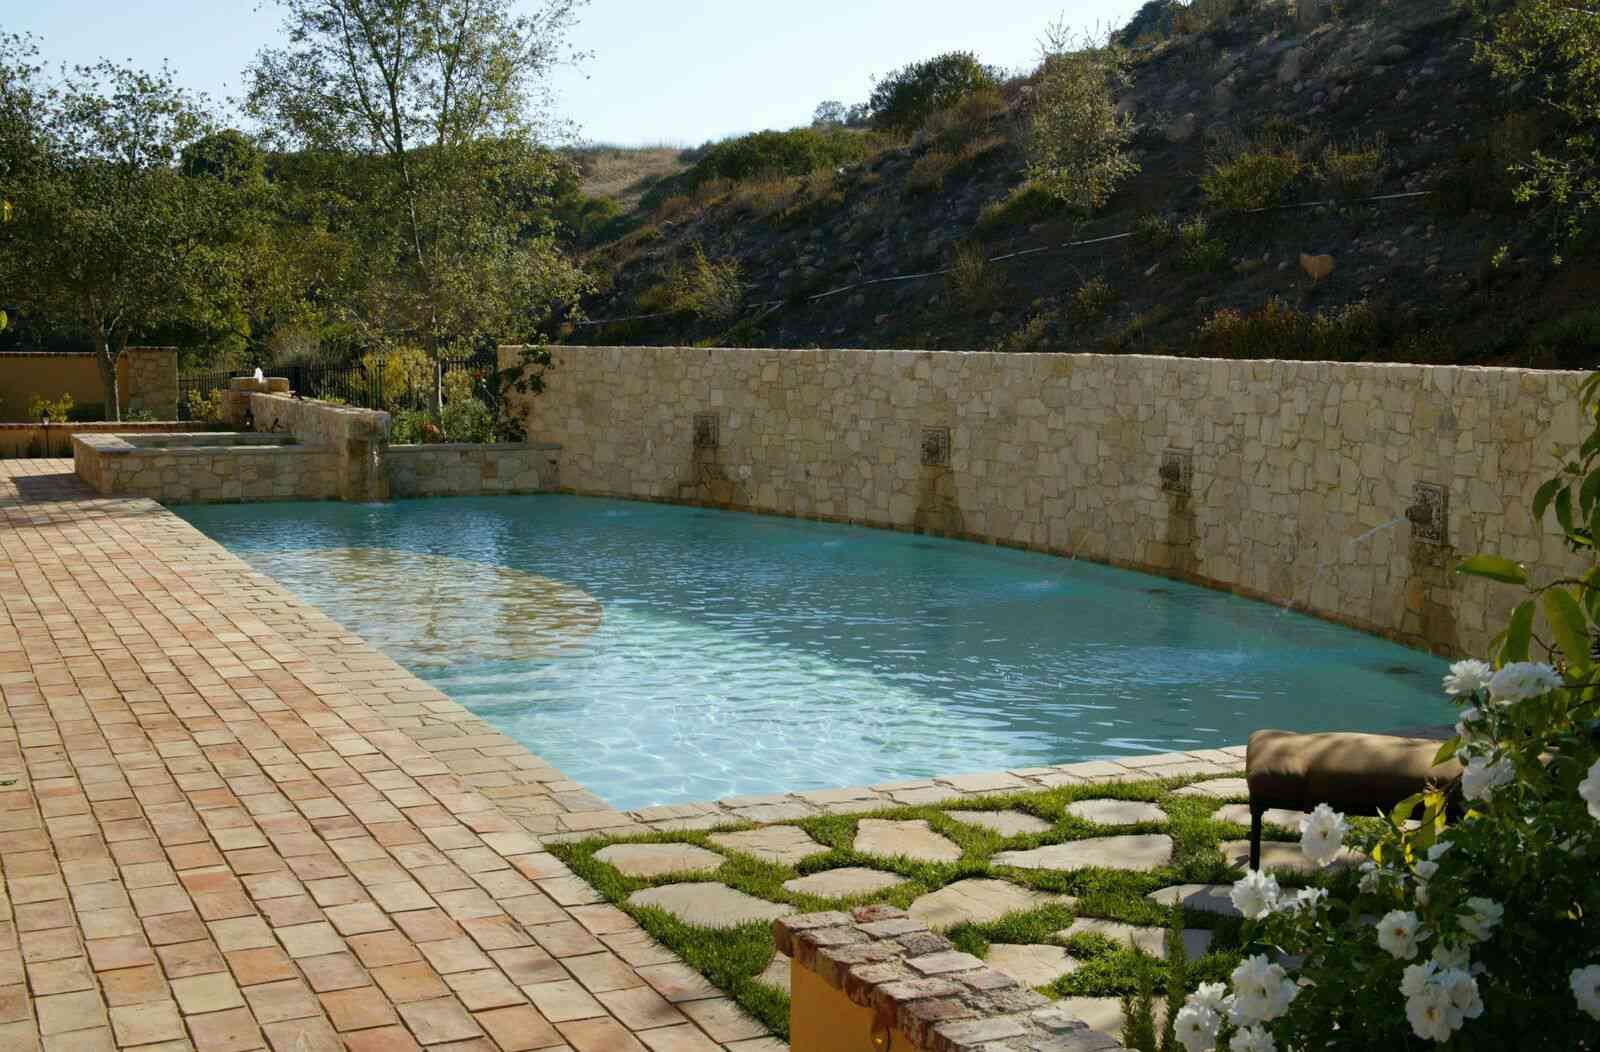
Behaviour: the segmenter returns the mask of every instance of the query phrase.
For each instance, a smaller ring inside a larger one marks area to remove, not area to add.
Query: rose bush
[[[1346,1049],[1600,1050],[1600,670],[1593,650],[1600,618],[1600,570],[1594,542],[1600,535],[1600,428],[1600,424],[1536,495],[1534,513],[1541,521],[1550,510],[1570,547],[1588,559],[1586,573],[1535,586],[1522,566],[1496,556],[1475,556],[1460,571],[1530,590],[1485,660],[1458,661],[1444,678],[1443,688],[1460,706],[1456,737],[1440,748],[1439,762],[1454,756],[1463,763],[1460,808],[1449,808],[1442,792],[1427,792],[1402,803],[1364,845],[1370,858],[1355,872],[1328,869],[1352,833],[1346,819],[1322,805],[1303,822],[1302,851],[1319,869],[1318,886],[1289,895],[1270,874],[1251,873],[1235,885],[1231,899],[1245,917],[1249,954],[1229,983],[1204,985],[1187,999],[1176,1020],[1177,1037],[1189,1052],[1265,1052]],[[1582,386],[1584,410],[1594,420],[1598,375]]]

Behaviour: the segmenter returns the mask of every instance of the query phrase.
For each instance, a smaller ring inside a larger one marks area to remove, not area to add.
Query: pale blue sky
[[[782,4],[756,0],[595,0],[584,11],[572,43],[595,54],[581,69],[558,75],[559,115],[577,123],[584,137],[595,141],[696,143],[734,133],[807,123],[818,101],[833,98],[849,103],[865,99],[872,78],[914,60],[957,48],[974,51],[987,62],[1013,69],[1031,65],[1043,26],[1062,13],[1078,28],[1126,22],[1141,0],[847,0],[805,0]],[[224,0],[81,0],[7,12],[4,29],[36,34],[48,59],[74,62],[106,57],[152,66],[169,59],[185,85],[221,98],[240,91],[242,70],[260,46],[280,40],[280,13],[274,5]]]

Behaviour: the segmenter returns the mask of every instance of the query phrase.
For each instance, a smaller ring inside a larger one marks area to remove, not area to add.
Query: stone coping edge
[[[563,449],[562,444],[549,442],[522,442],[520,443],[427,443],[391,444],[386,447],[386,454],[418,454],[433,451],[468,451],[507,452],[533,450],[546,451],[559,451]]]
[[[776,948],[856,1004],[874,1011],[878,1026],[900,1030],[925,1052],[1114,1052],[1124,1047],[1113,1039],[1092,1030],[1040,994],[955,947],[949,940],[926,929],[903,909],[868,905],[849,912],[833,911],[790,916],[772,921]]]

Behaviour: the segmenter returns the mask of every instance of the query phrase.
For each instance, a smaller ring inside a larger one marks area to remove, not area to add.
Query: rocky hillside
[[[1545,229],[1513,198],[1505,164],[1544,134],[1532,101],[1502,89],[1472,57],[1478,29],[1450,0],[1366,1],[1315,25],[1267,14],[1220,19],[1205,30],[1133,46],[1120,104],[1138,122],[1132,148],[1140,170],[1092,215],[1063,207],[1026,185],[1026,138],[1033,79],[1011,81],[994,98],[938,115],[913,137],[871,144],[866,160],[801,176],[712,181],[670,196],[670,182],[642,198],[623,236],[586,253],[601,290],[585,305],[590,319],[634,319],[570,329],[568,342],[1140,352],[1592,367],[1600,362],[1600,258],[1579,256],[1554,265]],[[1220,161],[1251,153],[1292,158],[1289,178],[1263,213],[1225,207],[1202,185]]]

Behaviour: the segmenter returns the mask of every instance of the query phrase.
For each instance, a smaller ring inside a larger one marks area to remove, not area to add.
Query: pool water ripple
[[[221,505],[178,509],[195,525],[616,806],[627,808],[741,794],[828,787],[1235,744],[1256,728],[1385,730],[1453,719],[1438,686],[1445,662],[1354,631],[1258,602],[1080,561],[896,533],[670,506],[561,496],[350,503]]]

